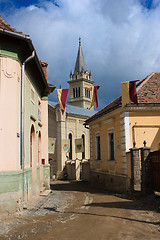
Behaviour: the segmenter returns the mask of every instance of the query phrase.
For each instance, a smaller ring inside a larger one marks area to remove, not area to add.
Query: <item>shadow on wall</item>
[[[156,135],[151,144],[151,151],[153,151],[160,150],[160,129],[159,129],[156,134]]]

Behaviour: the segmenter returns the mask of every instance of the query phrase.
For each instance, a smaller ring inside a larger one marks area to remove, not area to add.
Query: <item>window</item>
[[[86,89],[85,90],[85,97],[90,98],[90,90]]]
[[[80,97],[80,86],[78,89],[78,97]]]
[[[100,134],[97,134],[96,137],[96,160],[101,160],[101,151],[100,138]]]
[[[73,98],[77,97],[76,96],[75,93],[75,89],[73,87]]]
[[[85,135],[83,133],[82,137],[83,141],[83,146],[82,159],[85,159]]]
[[[34,152],[35,148],[34,149],[35,145],[34,147],[35,141],[35,133],[34,126],[32,125],[30,133],[30,167],[34,166],[33,165],[34,156]]]
[[[108,133],[108,141],[109,155],[109,159],[111,160],[115,160],[114,144],[114,134],[113,130],[110,130]]]
[[[38,119],[41,123],[41,111],[38,107]]]
[[[80,87],[76,88],[73,88],[73,98],[81,97],[80,96]]]
[[[39,132],[38,139],[38,164],[40,164],[41,160],[41,132]]]
[[[70,133],[68,137],[70,141],[70,148],[69,155],[69,159],[72,159],[72,134]]]

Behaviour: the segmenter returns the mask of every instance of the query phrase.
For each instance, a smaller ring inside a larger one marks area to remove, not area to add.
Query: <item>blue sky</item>
[[[49,82],[55,85],[58,89],[60,85],[64,88],[68,87],[67,81],[69,80],[69,75],[74,69],[78,47],[78,38],[81,37],[82,41],[82,47],[88,71],[91,71],[95,85],[101,85],[99,92],[100,109],[112,101],[121,94],[120,87],[120,82],[144,78],[152,72],[160,71],[160,33],[159,29],[160,23],[160,0],[79,0],[28,0],[0,0],[0,14],[9,24],[18,30],[30,35],[40,60],[48,62],[48,74]],[[55,91],[50,97],[55,101],[58,98]]]

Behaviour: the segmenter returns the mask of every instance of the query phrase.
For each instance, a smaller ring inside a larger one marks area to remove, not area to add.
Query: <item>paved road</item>
[[[22,213],[17,214],[13,217],[7,218],[0,221],[0,240],[15,240],[19,239],[32,240],[47,240],[51,239],[60,240],[115,240],[121,239],[126,240],[130,240],[134,239],[139,240],[148,240],[160,240],[160,214],[154,210],[156,209],[158,201],[160,206],[160,199],[156,199],[154,196],[142,197],[120,194],[110,194],[105,191],[90,186],[89,184],[80,182],[56,181],[51,184],[53,192],[48,197],[42,198],[40,202]]]

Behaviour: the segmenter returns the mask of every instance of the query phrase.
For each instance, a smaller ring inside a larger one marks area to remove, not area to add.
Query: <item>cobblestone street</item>
[[[0,240],[15,240],[20,239],[33,240],[49,239],[62,240],[72,240],[79,239],[88,240],[92,239],[96,240],[121,239],[125,240],[140,239],[149,239],[156,240],[160,239],[160,215],[157,211],[160,202],[159,198],[152,195],[146,197],[120,194],[111,194],[97,188],[92,187],[86,183],[80,182],[58,181],[51,182],[52,193],[46,197],[40,197],[37,202],[30,204],[27,209],[10,216],[1,216],[0,221]]]

